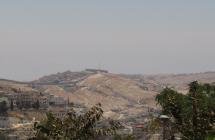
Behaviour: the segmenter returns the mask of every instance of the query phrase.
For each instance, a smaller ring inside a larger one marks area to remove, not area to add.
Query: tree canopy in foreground
[[[86,140],[95,139],[100,136],[114,135],[117,129],[121,128],[121,127],[120,123],[112,122],[114,121],[109,121],[109,127],[101,127],[97,126],[98,123],[102,118],[103,111],[100,104],[95,105],[97,106],[92,107],[89,111],[82,115],[77,115],[77,113],[73,110],[72,110],[63,118],[56,118],[53,114],[49,113],[47,114],[47,118],[39,123],[36,123],[34,129],[35,127],[36,132],[35,137],[34,137],[29,140]]]
[[[209,84],[200,84],[196,81],[189,84],[189,92],[186,94],[182,94],[170,88],[165,88],[156,98],[157,102],[161,105],[162,109],[162,113],[167,115],[171,117],[174,125],[178,131],[179,132],[183,135],[183,139],[192,140],[204,140],[207,135],[212,131],[213,131],[215,123],[215,85]]]

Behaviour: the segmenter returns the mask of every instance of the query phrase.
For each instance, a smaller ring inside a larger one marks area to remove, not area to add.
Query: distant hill
[[[31,85],[29,83],[25,82],[14,81],[12,80],[0,79],[0,93],[10,93],[17,92],[21,90],[22,91],[28,91],[37,92],[37,90],[32,89]]]
[[[134,116],[139,115],[145,112],[150,108],[157,108],[154,98],[165,86],[172,87],[178,90],[184,92],[187,90],[187,85],[191,82],[196,80],[205,83],[215,83],[215,72],[210,72],[191,74],[181,74],[173,75],[175,74],[161,75],[136,75],[114,74],[108,73],[107,71],[95,70],[90,70],[88,71],[74,72],[68,71],[60,73],[50,75],[42,77],[37,80],[28,83],[16,82],[18,81],[4,80],[5,79],[0,80],[0,91],[9,92],[14,92],[14,90],[23,90],[30,91],[45,92],[66,98],[67,99],[68,97],[70,101],[74,103],[89,107],[97,103],[101,103],[103,107],[106,112],[105,116],[114,116],[121,119],[127,116]]]
[[[154,97],[156,93],[151,91],[145,90],[140,87],[138,83],[132,80],[124,78],[114,74],[96,74],[90,76],[78,84],[80,88],[77,90],[72,94],[71,93],[70,99],[75,102],[76,101],[88,105],[92,104],[91,105],[95,104],[99,102],[103,104],[103,105],[106,110],[115,109],[124,109],[128,107],[128,106],[141,105],[148,105],[153,107],[155,106]]]
[[[86,71],[76,72],[67,71],[65,72],[54,74],[53,74],[39,78],[39,79],[32,82],[33,83],[38,84],[51,85],[68,84],[73,83],[82,79],[83,79],[88,76],[92,74],[92,73]]]
[[[188,84],[193,81],[198,81],[202,83],[214,83],[215,81],[215,72],[203,72],[205,73],[200,73],[182,74],[167,74],[149,75],[123,75],[128,78],[139,82],[143,84],[144,85],[149,85],[150,88],[151,86],[151,90],[153,90],[158,91],[164,87],[172,87],[180,91],[187,91],[188,87]],[[152,88],[153,87],[155,88]]]
[[[68,72],[59,73],[48,76],[43,77],[37,80],[32,82],[33,88],[46,92],[67,98],[69,98],[71,102],[83,105],[89,107],[98,103],[101,103],[105,111],[123,111],[129,114],[137,114],[147,110],[149,106],[156,109],[156,104],[154,98],[157,93],[153,91],[149,91],[144,88],[137,82],[133,80],[123,77],[119,75],[105,72],[94,72],[94,73],[86,71],[78,72],[74,72],[66,71]],[[146,105],[146,108],[142,107]]]

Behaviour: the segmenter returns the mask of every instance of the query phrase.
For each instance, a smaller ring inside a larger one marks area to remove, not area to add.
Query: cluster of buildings
[[[5,101],[7,108],[7,113],[5,114],[0,114],[0,133],[5,134],[6,134],[7,138],[11,140],[16,140],[27,139],[27,137],[32,136],[34,131],[32,129],[35,121],[40,119],[35,116],[34,115],[41,115],[40,113],[52,112],[56,117],[63,118],[66,114],[68,112],[69,106],[68,108],[69,100],[55,95],[54,95],[46,93],[30,92],[22,92],[18,91],[20,92],[7,94],[2,94],[0,98],[0,103]],[[22,114],[18,114],[21,110],[25,112],[31,111],[36,112],[35,114],[31,116],[35,119],[25,118],[23,118]]]
[[[7,94],[6,97],[8,100],[8,105],[9,107],[13,106],[13,109],[30,109],[34,108],[39,109],[47,109],[52,106],[63,107],[64,107],[68,104],[68,100],[67,100],[62,97],[61,97],[46,93],[28,92],[18,92],[20,93],[15,93]]]

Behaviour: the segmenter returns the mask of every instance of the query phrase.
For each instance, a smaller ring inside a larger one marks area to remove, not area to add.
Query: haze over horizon
[[[96,0],[89,1],[85,0],[81,1],[65,0],[60,1],[54,0],[39,0],[35,1],[21,0],[0,1],[0,62],[1,66],[0,71],[0,78],[19,80],[23,81],[36,79],[44,75],[60,72],[67,70],[76,71],[84,70],[86,68],[97,68],[106,69],[114,73],[143,74],[170,73],[192,73],[210,71],[215,71],[215,38],[215,1],[209,0],[202,1],[200,0],[183,0],[177,1],[166,0],[162,1],[156,0],[151,1],[147,0],[135,0],[131,1],[127,0],[110,0],[106,1]]]

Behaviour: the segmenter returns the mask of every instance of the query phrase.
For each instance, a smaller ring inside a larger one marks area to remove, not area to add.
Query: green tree
[[[154,134],[160,131],[160,130],[162,126],[161,122],[160,122],[159,118],[158,118],[151,116],[145,125],[145,128],[144,126],[143,131],[149,133]]]
[[[174,122],[174,126],[176,127],[179,132],[183,134],[183,139],[196,140],[204,140],[208,132],[213,129],[213,128],[215,121],[215,87],[214,85],[206,84],[200,84],[196,81],[189,84],[189,91],[186,95],[179,93],[176,91],[172,89],[168,88],[164,89],[156,98],[157,102],[161,105],[163,113],[164,114],[168,115],[173,118]]]
[[[49,113],[47,114],[47,118],[41,122],[39,123],[35,123],[34,129],[36,130],[36,134],[34,138],[31,138],[31,140],[87,140],[94,139],[100,136],[108,135],[112,135],[115,134],[116,130],[120,128],[122,128],[121,127],[120,123],[118,123],[111,121],[109,122],[110,126],[108,128],[104,127],[100,127],[96,124],[101,121],[102,117],[103,111],[100,104],[98,104],[90,109],[90,110],[83,115],[77,115],[77,113],[73,110],[70,111],[64,118],[60,119],[55,117],[53,114]]]

